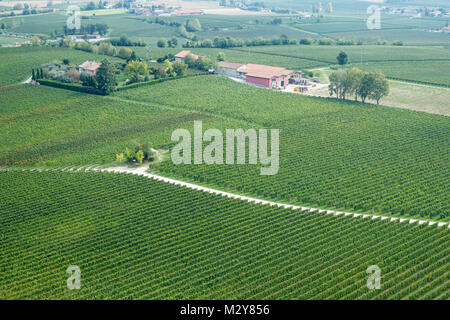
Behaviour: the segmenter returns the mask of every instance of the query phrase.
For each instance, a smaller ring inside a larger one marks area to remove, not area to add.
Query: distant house
[[[79,66],[78,70],[80,73],[83,72],[90,74],[93,76],[95,76],[97,71],[101,64],[101,63],[93,61],[86,61],[80,65]]]
[[[129,12],[134,14],[136,15],[140,15],[144,16],[151,15],[152,13],[151,9],[147,8],[131,8],[130,7]]]
[[[268,66],[256,64],[249,64],[241,66],[236,70],[246,82],[249,83],[269,88],[285,88],[288,84],[288,77],[294,72],[284,68],[278,67]]]
[[[184,61],[185,57],[189,55],[194,56],[192,57],[196,60],[200,57],[197,55],[192,53],[188,50],[183,50],[174,56],[175,61]]]
[[[445,33],[450,33],[450,26],[449,26],[442,28],[442,32]]]
[[[217,72],[218,74],[230,77],[234,77],[236,78],[240,77],[240,73],[237,71],[241,66],[242,68],[243,64],[230,62],[229,62],[222,61],[218,63],[219,66]]]

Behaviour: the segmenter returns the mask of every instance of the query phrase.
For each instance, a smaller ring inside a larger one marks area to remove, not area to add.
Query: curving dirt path
[[[106,172],[112,172],[138,175],[159,181],[182,186],[199,191],[206,192],[241,200],[264,205],[283,207],[288,209],[324,213],[338,215],[342,214],[346,216],[358,217],[361,216],[365,218],[371,217],[373,219],[380,218],[381,220],[390,219],[390,221],[394,221],[398,220],[401,222],[407,221],[411,224],[416,222],[420,224],[428,223],[428,225],[438,224],[438,226],[448,225],[450,229],[450,223],[404,218],[391,217],[379,215],[375,215],[338,211],[321,209],[309,207],[299,206],[249,197],[202,186],[175,179],[170,178],[147,172],[147,167],[130,168],[128,167],[111,167],[107,168],[87,167],[83,170],[88,170]]]
[[[96,165],[91,165],[89,166],[58,168],[46,168],[48,169],[39,168],[0,167],[0,171],[38,171],[42,172],[49,171],[74,172],[90,171],[101,172],[107,172],[129,174],[137,175],[163,182],[183,186],[191,189],[214,194],[258,204],[282,207],[288,209],[322,213],[338,215],[342,214],[346,216],[369,218],[375,219],[379,218],[382,220],[388,219],[391,221],[396,221],[423,224],[433,225],[436,224],[440,227],[447,225],[450,229],[450,223],[406,218],[391,217],[380,215],[376,215],[356,213],[322,209],[295,205],[265,200],[241,195],[223,191],[198,185],[180,180],[169,178],[159,175],[147,172],[148,167],[144,166],[133,168],[123,166],[103,168],[103,167]]]

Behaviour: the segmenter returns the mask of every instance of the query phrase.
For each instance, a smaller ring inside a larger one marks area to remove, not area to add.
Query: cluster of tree
[[[194,32],[202,30],[202,27],[199,20],[196,18],[192,19],[188,19],[185,23],[185,27],[188,32]]]
[[[35,69],[33,67],[32,72],[32,80],[36,81],[38,79],[42,79],[43,77],[43,69],[40,67]]]
[[[380,72],[365,72],[356,67],[349,70],[345,70],[341,69],[334,72],[330,75],[330,79],[329,92],[331,97],[334,93],[338,99],[344,99],[353,96],[356,101],[359,97],[363,103],[368,98],[375,100],[379,104],[380,99],[388,95],[389,93],[389,83],[384,74]]]
[[[41,13],[46,13],[51,12],[54,10],[48,9],[37,9],[36,6],[32,6],[26,3],[22,4],[23,3],[17,3],[13,6],[13,10],[22,10],[21,14],[24,15],[36,14]],[[14,16],[15,14],[12,10],[10,15]]]
[[[167,47],[174,48],[178,45],[178,40],[174,35],[172,38],[168,40],[166,39],[162,39],[158,40],[157,45],[158,47],[163,48]]]
[[[142,144],[136,144],[136,145],[133,152],[126,148],[124,153],[116,154],[116,161],[120,163],[124,162],[131,163],[137,163],[142,164],[144,160],[145,161],[150,161],[148,162],[154,161],[154,154],[152,146],[150,143],[146,143]]]
[[[100,35],[105,35],[108,31],[109,27],[105,24],[96,23],[96,24],[81,25],[80,29],[69,29],[66,24],[63,27],[63,35],[84,34],[92,34],[97,33]]]
[[[183,24],[178,22],[166,20],[159,17],[155,17],[157,18],[150,18],[146,20],[147,22],[151,24],[155,23],[166,26],[173,27],[177,27],[177,28],[183,25]]]
[[[213,40],[207,39],[203,41],[187,41],[182,47],[189,48],[225,48],[242,47],[246,46],[248,47],[255,46],[278,45],[284,45],[297,44],[299,41],[292,39],[288,39],[288,36],[283,35],[278,38],[266,39],[259,37],[255,39],[249,39],[245,40],[241,39],[237,39],[230,37],[217,37]]]
[[[32,80],[45,79],[50,79],[66,83],[80,83],[84,86],[87,86],[97,88],[105,94],[108,94],[114,91],[117,85],[116,72],[115,68],[106,58],[102,61],[100,66],[97,71],[95,76],[85,72],[79,72],[75,66],[71,66],[68,59],[64,59],[62,64],[58,62],[54,62],[46,64],[36,69],[32,69]]]
[[[153,72],[156,79],[159,79],[169,77],[173,77],[180,76],[186,74],[188,67],[184,62],[178,61],[177,61],[173,63],[166,59],[166,60],[163,61],[162,65],[156,68],[153,68],[152,71]]]
[[[104,9],[107,3],[107,1],[104,1],[104,2],[100,0],[97,5],[92,1],[88,3],[84,9],[85,10],[89,10]]]
[[[84,42],[76,42],[72,40],[62,40],[62,38],[59,42],[59,47],[66,47],[87,52],[105,55],[110,56],[116,56],[127,60],[133,57],[134,52],[131,48],[123,47],[117,48],[108,41],[103,42],[96,44],[83,41]]]
[[[186,74],[188,66],[182,61],[177,61],[173,63],[168,59],[163,60],[161,65],[155,68],[156,67],[149,68],[146,62],[137,59],[135,60],[130,60],[126,66],[125,70],[130,78],[128,84],[142,81],[146,81],[150,80],[149,74],[153,74],[156,79],[180,76]]]
[[[194,56],[193,56],[189,54],[185,57],[184,62],[188,67],[193,69],[197,69],[201,71],[208,71],[211,69],[217,69],[218,65],[217,66],[217,61],[213,61],[213,60],[207,57],[198,57],[198,59],[195,59]]]
[[[136,41],[131,40],[126,34],[122,34],[120,38],[116,39],[110,39],[111,44],[115,46],[131,46],[144,47],[147,45],[144,41],[140,39]]]

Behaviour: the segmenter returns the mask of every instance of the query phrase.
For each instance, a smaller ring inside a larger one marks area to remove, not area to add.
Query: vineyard
[[[94,172],[28,171],[0,171],[0,209],[1,258],[0,299],[394,299],[449,299],[450,235],[448,228],[368,218],[338,216],[253,204],[193,190],[132,175]],[[81,290],[66,290],[66,269],[71,264],[81,268]],[[371,264],[381,268],[381,290],[369,290],[366,284],[369,275],[366,271]]]
[[[113,162],[118,151],[134,146],[134,142],[150,142],[157,146],[163,146],[170,142],[170,137],[173,130],[184,127],[192,129],[192,120],[203,120],[206,126],[216,127],[222,125],[237,127],[241,126],[238,121],[225,121],[217,117],[198,113],[124,101],[118,101],[94,95],[86,95],[70,91],[40,86],[15,86],[0,90],[2,105],[0,112],[0,138],[3,142],[0,147],[0,165],[41,165],[52,166],[81,164],[106,163]],[[21,103],[16,103],[19,98]]]
[[[224,78],[196,77],[177,81],[176,85],[164,83],[153,87],[151,91],[140,89],[120,93],[121,97],[162,104],[180,108],[223,115],[230,118],[247,120],[249,127],[281,128],[280,143],[280,170],[277,175],[266,177],[260,176],[256,167],[249,165],[232,166],[214,165],[174,165],[169,161],[162,163],[158,170],[165,174],[207,184],[216,187],[275,200],[281,200],[313,206],[341,208],[346,210],[410,216],[448,221],[450,217],[449,196],[449,142],[450,124],[448,117],[357,103],[295,96],[241,85]]]

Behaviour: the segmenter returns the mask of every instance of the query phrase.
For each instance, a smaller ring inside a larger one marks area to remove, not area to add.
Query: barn
[[[184,61],[185,57],[189,55],[191,55],[196,61],[199,57],[199,56],[195,54],[191,53],[192,52],[188,50],[184,50],[178,53],[174,56],[175,61]]]
[[[218,74],[226,76],[231,77],[237,78],[240,77],[240,73],[237,70],[243,66],[243,64],[238,63],[222,61],[218,63],[219,66],[217,72]]]
[[[292,70],[288,70],[284,68],[255,64],[246,64],[237,69],[237,72],[249,83],[269,88],[280,88],[284,89],[288,84],[288,76],[294,72]]]

